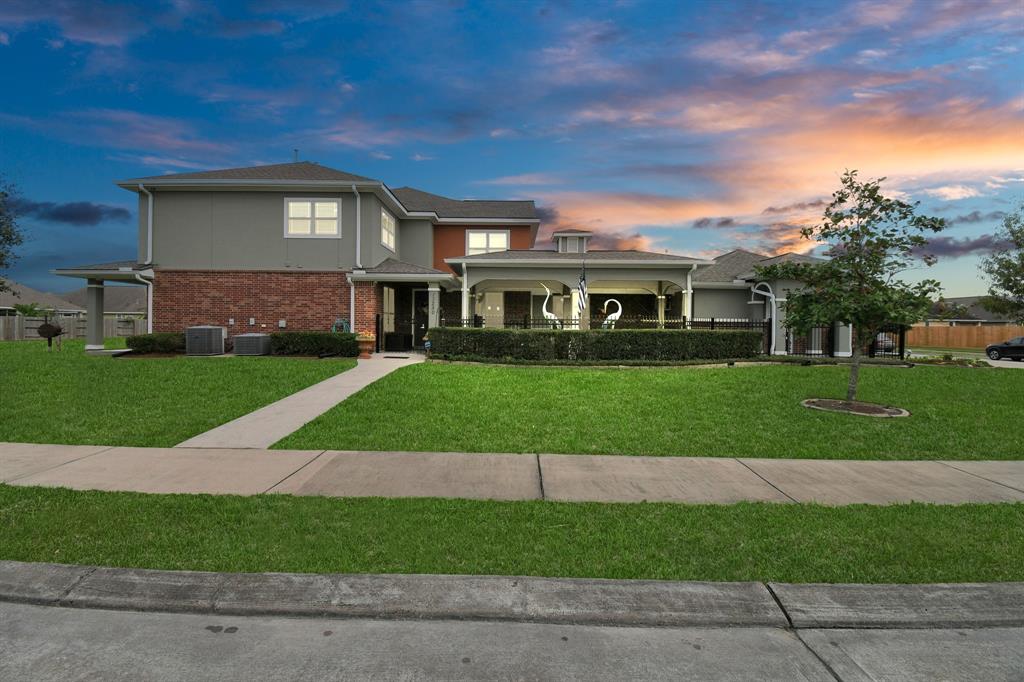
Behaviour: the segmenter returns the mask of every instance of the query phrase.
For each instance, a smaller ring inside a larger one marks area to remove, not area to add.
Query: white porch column
[[[588,294],[584,301],[584,309],[582,313],[578,313],[580,320],[579,329],[590,329],[590,295]]]
[[[570,291],[570,319],[578,323],[581,319],[579,307],[580,294],[578,288],[572,288]]]
[[[470,288],[468,284],[468,266],[463,265],[462,287],[461,308],[461,318],[464,321],[470,318]]]
[[[660,281],[658,284],[657,306],[658,326],[661,330],[665,327],[666,307],[666,296],[664,292],[664,284]]]
[[[102,350],[104,346],[104,288],[102,280],[87,279],[87,330],[85,350]]]
[[[692,317],[692,295],[693,293],[692,278],[693,269],[697,266],[692,266],[686,275],[686,286],[682,293],[682,302],[683,308],[682,315],[689,321]]]
[[[428,285],[428,329],[440,326],[440,286],[436,283],[432,283]]]

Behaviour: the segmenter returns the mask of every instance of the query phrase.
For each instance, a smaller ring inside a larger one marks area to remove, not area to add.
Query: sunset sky
[[[588,228],[604,236],[600,243],[708,257],[738,247],[770,254],[814,246],[799,239],[799,226],[815,221],[845,168],[859,169],[863,177],[887,176],[888,193],[921,202],[921,211],[947,218],[952,226],[932,245],[941,262],[926,273],[943,281],[948,296],[984,293],[977,268],[1003,215],[1024,199],[1024,3],[1020,0],[891,0],[855,2],[474,2],[292,2],[265,0],[239,5],[185,1],[136,3],[2,0],[0,9],[0,172],[21,188],[27,241],[10,277],[36,288],[61,292],[79,284],[47,274],[54,267],[135,257],[135,196],[114,186],[113,180],[160,173],[291,161],[293,156],[400,185],[461,198],[534,198],[544,210],[543,236],[558,227]]]

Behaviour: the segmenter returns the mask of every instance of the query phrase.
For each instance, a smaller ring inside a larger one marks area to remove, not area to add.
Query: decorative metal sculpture
[[[615,299],[607,299],[604,304],[602,311],[607,315],[602,323],[602,328],[614,329],[616,321],[621,317],[623,310],[621,303]],[[615,303],[618,308],[615,312],[609,314],[607,310],[609,303]]]
[[[548,311],[548,302],[552,293],[550,289],[543,283],[541,283],[547,294],[542,305],[542,314],[546,320],[558,325],[559,319],[554,313]]]

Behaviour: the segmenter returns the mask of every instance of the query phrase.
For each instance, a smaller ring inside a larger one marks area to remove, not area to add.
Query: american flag
[[[587,304],[587,289],[585,263],[580,275],[578,289],[579,294],[578,305],[578,311],[582,316]]]

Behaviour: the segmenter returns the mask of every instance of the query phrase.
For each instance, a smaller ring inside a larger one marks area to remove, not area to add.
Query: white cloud
[[[381,160],[388,160],[392,159],[392,156],[384,152],[379,151],[375,151],[370,153],[370,157]]]
[[[417,162],[427,161],[434,160],[435,157],[417,153],[411,156],[410,159]]]
[[[947,201],[959,200],[969,198],[980,196],[981,194],[978,190],[964,185],[949,185],[923,190],[923,193]]]
[[[5,32],[0,32],[0,45],[6,46],[10,44],[10,39],[9,35]]]

